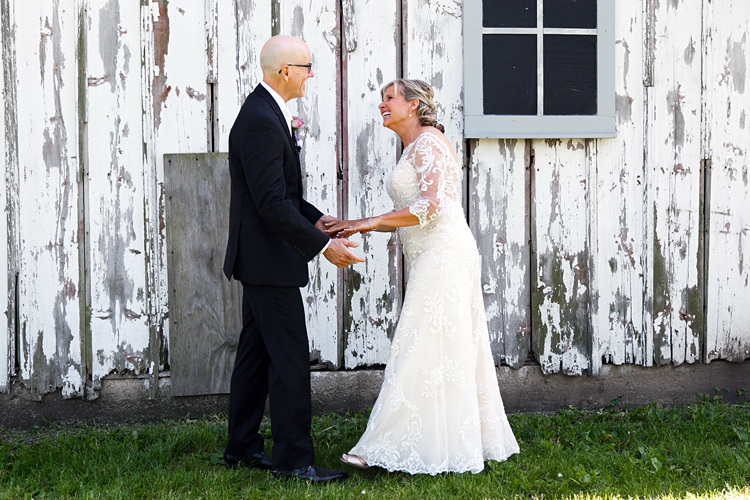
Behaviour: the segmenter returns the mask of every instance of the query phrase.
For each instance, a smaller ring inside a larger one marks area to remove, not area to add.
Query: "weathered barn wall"
[[[545,372],[598,373],[602,363],[677,364],[705,359],[748,359],[750,329],[730,325],[738,296],[748,299],[742,252],[748,208],[742,203],[746,182],[741,181],[746,164],[743,150],[725,137],[730,134],[749,139],[740,110],[729,125],[709,120],[730,115],[732,109],[743,109],[744,92],[733,88],[738,84],[744,86],[747,18],[739,16],[730,30],[717,20],[729,15],[729,5],[691,4],[646,0],[639,9],[626,2],[617,2],[616,48],[617,138],[582,141],[531,141],[531,216],[533,272],[531,336],[536,356]],[[481,181],[469,191],[474,206],[493,215],[510,190],[521,190],[523,185],[497,180],[489,191]],[[472,166],[478,165],[478,180],[507,162],[504,141],[480,141],[473,151]],[[731,198],[729,186],[717,187],[703,165],[714,166],[716,153],[701,149],[701,140],[715,143],[718,135],[731,166],[721,170],[738,192]],[[485,214],[469,213],[485,260],[496,245],[515,239],[507,228],[496,237],[480,221]],[[716,211],[737,218],[737,232],[728,251],[726,237],[712,241],[713,232],[729,233],[724,221],[720,227],[707,217]],[[491,327],[494,312],[514,304],[514,295],[488,294],[485,301]],[[501,332],[509,339],[522,336],[523,324]],[[520,201],[506,215],[506,223],[523,209]],[[493,282],[497,266],[484,272],[485,281]],[[717,44],[713,32],[726,29],[728,34]],[[713,308],[713,319],[705,323],[704,307]],[[502,156],[492,163],[486,163],[499,147]],[[704,288],[706,274],[720,276]],[[523,272],[523,264],[515,264],[511,273]],[[733,346],[722,356],[717,346]],[[715,228],[706,240],[703,227]],[[516,166],[504,168],[505,175],[517,171]],[[732,299],[717,300],[721,290]],[[714,100],[713,93],[732,92]],[[522,160],[517,152],[514,157],[520,169]],[[706,78],[715,64],[713,80]],[[700,40],[701,23],[707,30]],[[712,260],[705,266],[705,253]],[[727,284],[735,276],[735,287]]]
[[[244,98],[259,82],[258,55],[263,42],[277,31],[303,37],[312,50],[315,75],[307,84],[308,96],[290,104],[308,126],[300,134],[307,198],[326,212],[353,219],[391,210],[383,182],[401,152],[396,134],[380,126],[378,108],[381,84],[402,75],[433,83],[446,134],[465,163],[465,207],[482,255],[482,287],[496,362],[518,369],[534,357],[544,373],[599,374],[604,364],[658,365],[750,359],[748,263],[750,262],[746,111],[750,104],[745,87],[750,8],[740,0],[721,2],[616,2],[616,139],[463,140],[462,4],[452,0],[204,0],[92,0],[23,2],[0,0],[3,62],[3,207],[0,265],[8,272],[0,287],[4,303],[0,324],[0,391],[14,378],[23,382],[36,398],[60,388],[65,397],[96,397],[102,379],[112,374],[148,375],[149,397],[157,397],[159,373],[180,377],[183,332],[169,332],[170,314],[186,304],[169,306],[173,271],[167,269],[169,251],[164,154],[226,152],[229,129]],[[385,364],[405,282],[397,236],[371,233],[357,240],[368,261],[341,272],[321,258],[312,261],[310,285],[304,290],[312,360],[336,369]],[[228,366],[210,366],[204,373],[219,374],[200,391],[221,391]],[[221,257],[225,242],[218,226],[208,241]],[[215,364],[231,364],[225,352]]]

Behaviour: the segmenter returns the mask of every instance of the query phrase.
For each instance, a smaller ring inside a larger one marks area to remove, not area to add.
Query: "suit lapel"
[[[275,99],[270,94],[262,85],[258,84],[256,90],[268,103],[274,111],[277,116],[294,151],[299,164],[299,158],[297,154],[297,146],[295,138],[291,135],[289,127],[286,122],[284,115]]]
[[[270,94],[262,85],[258,84],[255,90],[257,92],[263,97],[274,111],[278,118],[284,130],[292,148],[296,165],[297,181],[297,186],[300,199],[302,199],[302,180],[301,163],[299,155],[299,151],[296,139],[291,134],[285,118],[278,104]]]

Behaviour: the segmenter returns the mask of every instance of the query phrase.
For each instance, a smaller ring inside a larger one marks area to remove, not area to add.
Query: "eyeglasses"
[[[285,64],[285,66],[290,66],[306,68],[308,74],[312,73],[312,63],[310,63],[305,65],[293,64]],[[282,72],[283,68],[279,70],[279,75]]]

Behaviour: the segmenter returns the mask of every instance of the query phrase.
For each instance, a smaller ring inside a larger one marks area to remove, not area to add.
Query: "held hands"
[[[328,227],[324,231],[327,235],[333,238],[347,238],[356,233],[364,234],[368,232],[377,230],[378,226],[375,218],[364,218],[366,219],[350,220],[344,220],[336,222],[329,222],[324,224]]]
[[[322,215],[314,225],[318,229],[322,232],[326,233],[327,229],[327,225],[332,225],[341,221],[337,218],[328,214]]]
[[[358,247],[358,243],[340,239],[332,239],[327,249],[323,254],[325,258],[338,267],[342,268],[358,262],[365,262],[365,258],[359,256],[350,251],[348,247]],[[328,227],[341,223],[339,219],[330,215],[322,215],[314,225],[318,229],[331,237]]]

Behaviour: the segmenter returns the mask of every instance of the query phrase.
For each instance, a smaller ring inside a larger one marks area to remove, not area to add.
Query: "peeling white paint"
[[[21,379],[31,388],[33,397],[40,398],[42,394],[63,386],[62,374],[68,373],[69,387],[81,387],[80,317],[77,284],[78,280],[77,175],[77,106],[76,9],[62,9],[58,1],[46,1],[25,5],[16,11],[17,79],[19,144],[20,192],[21,273],[19,281],[21,330],[24,334],[20,348]],[[75,390],[68,390],[67,396],[75,395]],[[76,372],[68,372],[72,365]]]
[[[588,311],[588,296],[580,286],[586,284],[588,277],[586,271],[587,240],[586,199],[586,149],[583,141],[538,141],[533,141],[535,156],[533,195],[532,199],[534,214],[532,221],[534,226],[537,282],[532,283],[532,322],[537,319],[541,324],[533,324],[532,337],[543,372],[579,375],[588,368],[588,351],[585,328]],[[533,292],[548,287],[552,289],[541,297]],[[539,335],[543,339],[533,339]]]
[[[595,216],[596,227],[592,235],[591,248],[595,279],[590,288],[596,307],[591,311],[594,337],[592,341],[592,372],[597,373],[603,362],[617,364],[629,363],[647,364],[646,340],[651,331],[643,332],[642,318],[644,313],[643,298],[644,281],[643,256],[643,209],[646,180],[643,170],[644,127],[643,122],[644,97],[641,74],[637,71],[628,71],[631,60],[638,61],[643,59],[643,30],[630,28],[642,25],[642,11],[622,2],[616,2],[616,33],[618,41],[615,47],[617,108],[617,137],[613,139],[600,139],[596,141],[596,150],[593,158],[595,179],[592,183],[596,190],[592,195],[591,215]]]
[[[141,361],[148,358],[149,328],[142,318],[147,312],[146,296],[138,291],[147,289],[146,273],[145,214],[145,170],[143,160],[141,65],[138,48],[140,43],[140,5],[114,0],[90,3],[87,22],[87,71],[89,79],[99,75],[108,81],[108,85],[88,86],[86,96],[89,111],[87,132],[88,154],[88,214],[89,262],[91,285],[91,351],[95,354],[91,371],[94,384],[98,386],[98,380],[112,372],[146,373],[149,367]],[[126,341],[129,349],[122,347]]]
[[[647,140],[650,198],[652,205],[648,210],[654,214],[653,236],[654,240],[653,273],[650,279],[654,294],[653,313],[657,318],[660,313],[666,316],[653,333],[656,364],[691,362],[700,360],[700,331],[689,328],[684,319],[688,305],[682,298],[690,289],[694,293],[698,286],[699,207],[701,179],[700,135],[701,87],[701,68],[699,58],[687,63],[683,57],[678,57],[690,43],[693,34],[701,32],[701,5],[696,3],[682,3],[673,8],[668,4],[658,3],[655,7],[655,46],[653,99],[649,98],[648,105],[652,107]]]
[[[529,294],[530,278],[529,216],[527,195],[529,178],[526,165],[525,140],[479,140],[471,151],[469,216],[471,225],[482,259],[482,280],[485,310],[487,318],[491,344],[496,361],[515,367],[523,366],[530,348]]]
[[[710,244],[706,295],[707,305],[705,360],[722,359],[741,361],[750,358],[750,296],[750,196],[748,154],[750,134],[744,123],[744,111],[750,108],[750,93],[745,90],[747,47],[747,35],[750,30],[750,5],[740,0],[721,2],[703,2],[706,19],[704,23],[706,46],[704,60],[704,73],[709,81],[719,81],[719,85],[710,85],[705,89],[703,130],[712,132],[703,139],[706,145],[704,156],[710,159],[709,240]]]
[[[62,396],[66,399],[73,397],[80,396],[83,392],[83,382],[79,371],[73,365],[68,365],[62,380]]]
[[[348,195],[344,200],[349,220],[385,213],[393,210],[393,205],[385,190],[384,180],[396,163],[398,135],[382,126],[377,106],[381,102],[380,87],[398,76],[398,48],[386,34],[395,33],[399,30],[396,2],[373,2],[365,0],[355,0],[354,5],[358,35],[357,50],[347,54],[347,112],[345,120],[348,135],[347,145]],[[388,334],[392,334],[396,324],[401,292],[399,275],[400,252],[395,237],[385,233],[370,233],[351,238],[363,244],[355,250],[366,258],[366,262],[354,265],[346,271],[344,333],[344,367],[351,368],[362,365],[382,364],[386,362],[390,349]]]
[[[228,136],[235,119],[246,97],[262,79],[259,61],[259,54],[263,44],[271,35],[271,2],[240,2],[236,3],[218,2],[218,90],[219,96],[218,103],[219,139],[218,151],[228,152]]]
[[[9,117],[3,112],[3,118],[0,122],[0,158],[4,159],[4,166],[0,180],[0,203],[3,213],[0,217],[0,254],[0,269],[5,271],[5,280],[1,277],[3,273],[0,271],[0,312],[0,393],[6,392],[11,371],[11,364],[10,354],[12,346],[11,340],[11,323],[9,319],[13,313],[13,296],[9,292],[9,284],[14,287],[15,277],[11,269],[11,262],[9,258],[9,244],[11,240],[9,233],[8,219],[10,215],[7,211],[11,202],[6,179],[7,175],[6,170],[14,167],[10,162],[7,154],[6,121]],[[0,71],[0,89],[5,89],[5,71]],[[0,30],[0,54],[5,54],[4,38]],[[2,96],[5,103],[6,96]],[[3,16],[8,14],[4,11]]]

